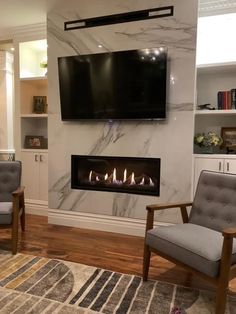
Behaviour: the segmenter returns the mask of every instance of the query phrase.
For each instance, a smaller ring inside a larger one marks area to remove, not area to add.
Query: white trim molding
[[[124,234],[144,237],[145,233],[146,220],[127,218],[102,215],[69,211],[53,209],[48,209],[48,223],[53,224],[73,227],[104,231]],[[155,223],[155,225],[169,225],[169,223]]]
[[[199,0],[199,16],[222,15],[220,14],[235,13],[236,11],[236,0]]]
[[[0,154],[14,154],[15,153],[15,149],[0,149]]]
[[[42,38],[46,38],[46,23],[36,23],[38,24],[33,24],[16,27],[9,28],[4,30],[1,30],[0,36],[0,40],[6,40],[23,41],[35,40],[35,35],[41,36]]]
[[[25,202],[25,212],[29,214],[44,216],[48,216],[48,207],[47,202],[41,201],[41,202],[37,200],[38,201],[34,202],[31,199],[30,201],[26,199]]]

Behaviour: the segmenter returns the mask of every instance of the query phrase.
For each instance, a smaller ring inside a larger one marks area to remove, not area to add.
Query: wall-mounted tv
[[[167,50],[164,46],[159,48],[152,48],[135,50],[121,51],[62,57],[58,57],[59,85],[60,91],[61,113],[62,120],[89,120],[94,119],[99,120],[126,119],[130,120],[135,119],[165,119],[166,115],[166,91],[167,69]]]

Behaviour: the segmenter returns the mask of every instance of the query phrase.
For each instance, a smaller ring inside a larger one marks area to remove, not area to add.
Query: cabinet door
[[[193,191],[195,192],[197,184],[200,174],[202,170],[207,170],[214,171],[223,172],[224,165],[223,163],[223,159],[211,158],[195,158],[194,173],[194,189]]]
[[[39,195],[39,200],[42,200],[47,201],[48,199],[48,154],[46,153],[40,153],[39,156]]]
[[[224,164],[224,172],[227,173],[231,173],[236,174],[236,159],[225,159]]]
[[[38,182],[39,178],[39,154],[32,152],[22,152],[22,159],[21,157],[22,163],[22,185],[25,186],[25,198],[27,199],[31,199],[38,200],[39,188]]]

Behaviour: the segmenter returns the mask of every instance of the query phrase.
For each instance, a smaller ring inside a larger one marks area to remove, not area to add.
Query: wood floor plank
[[[47,223],[47,217],[31,215],[26,215],[26,231],[19,234],[19,252],[27,254],[35,255],[52,258],[57,258],[61,259],[103,268],[119,272],[142,276],[142,260],[144,239],[140,237],[118,234],[109,232],[105,232],[61,226],[51,225]],[[158,256],[151,257],[151,265],[149,274],[149,278],[201,289],[214,289],[203,281],[170,262]],[[10,230],[4,230],[0,229],[0,249],[11,251],[10,234]],[[230,288],[233,293],[236,293],[236,278],[230,282]]]

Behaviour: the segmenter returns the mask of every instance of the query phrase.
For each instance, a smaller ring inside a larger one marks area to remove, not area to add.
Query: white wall
[[[67,0],[58,5],[48,15],[48,47],[49,111],[49,207],[65,213],[79,212],[140,219],[144,219],[146,215],[145,206],[151,203],[173,202],[185,200],[190,200],[191,190],[191,167],[193,147],[193,110],[195,79],[195,61],[197,10],[197,0],[148,0],[144,1],[90,0],[86,1],[78,0]],[[162,122],[153,121],[127,122],[123,121],[110,123],[102,122],[62,122],[60,115],[60,104],[57,63],[57,57],[61,56],[101,52],[98,47],[99,42],[106,48],[102,51],[109,51],[168,46],[169,74],[167,97],[167,120]],[[103,192],[71,190],[70,185],[70,162],[71,154],[86,154],[120,156],[161,157],[161,184],[160,197],[155,197]],[[65,21],[157,7],[174,5],[174,17],[133,22],[65,32],[63,29]],[[179,217],[175,211],[160,212],[158,220],[176,222]]]
[[[197,50],[197,64],[209,64],[214,63],[235,62],[236,42],[234,38],[235,37],[236,21],[236,13],[226,14],[203,17],[199,18],[198,23]]]
[[[11,53],[4,51],[0,51],[0,153],[14,152],[13,145],[13,56]]]

